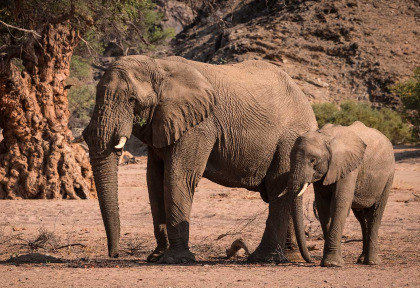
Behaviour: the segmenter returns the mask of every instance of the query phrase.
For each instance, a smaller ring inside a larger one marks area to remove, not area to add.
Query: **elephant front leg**
[[[314,183],[315,197],[315,203],[319,219],[323,233],[324,239],[327,239],[331,220],[331,213],[330,209],[331,203],[331,195],[327,192],[329,191],[322,191],[323,189],[318,186],[321,184],[316,183],[315,185]],[[326,242],[324,242],[324,251],[326,251]]]
[[[353,198],[357,174],[355,173],[351,173],[346,178],[341,180],[336,184],[336,188],[333,194],[330,208],[331,214],[331,219],[325,240],[323,258],[321,262],[321,266],[328,267],[341,267],[345,264],[341,254],[341,240],[346,218],[350,210]]]
[[[169,250],[168,248],[159,262],[171,264],[191,262],[195,261],[195,255],[189,251],[189,230],[190,216],[195,188],[205,169],[208,158],[214,144],[206,133],[192,134],[188,137],[183,137],[176,145],[169,147],[165,153],[164,170],[164,198],[166,217],[166,225],[169,243]]]
[[[157,245],[153,252],[147,257],[147,262],[157,262],[163,255],[166,250],[169,246],[166,227],[166,217],[164,199],[164,190],[163,186],[164,176],[164,167],[163,163],[154,153],[150,148],[148,152],[147,175],[147,181],[150,205],[153,219],[154,233],[156,239]]]
[[[194,254],[189,249],[189,228],[190,216],[193,199],[194,189],[198,179],[197,174],[193,171],[187,171],[179,175],[175,172],[171,173],[165,183],[165,205],[167,229],[169,244],[169,249],[166,250],[160,262],[170,264],[194,262],[195,258]]]

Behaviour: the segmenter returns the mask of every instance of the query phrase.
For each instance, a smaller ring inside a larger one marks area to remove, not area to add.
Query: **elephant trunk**
[[[118,249],[120,234],[120,225],[118,199],[118,186],[117,171],[118,157],[116,153],[111,153],[106,156],[98,158],[91,158],[91,162],[92,166],[95,183],[97,190],[101,212],[106,232],[108,244],[109,257],[118,257]]]
[[[302,195],[308,186],[309,181],[305,181],[306,177],[304,171],[300,166],[295,164],[292,168],[291,178],[289,180],[288,190],[294,198],[292,208],[292,215],[293,223],[295,231],[296,239],[300,252],[303,258],[307,262],[312,262],[306,243],[306,238],[304,226],[303,215],[303,207]]]
[[[307,248],[306,241],[304,226],[303,220],[302,197],[303,196],[299,196],[294,199],[294,200],[292,212],[293,226],[294,225],[296,236],[296,240],[301,254],[303,258],[306,262],[312,262],[311,257]]]
[[[107,236],[109,257],[118,257],[118,248],[120,233],[120,225],[118,201],[118,155],[120,155],[126,140],[130,137],[132,131],[133,121],[133,115],[129,115],[128,109],[118,107],[114,108],[116,115],[124,115],[117,118],[112,117],[112,113],[111,108],[106,106],[96,106],[90,123],[83,132],[83,136],[89,147],[89,154],[91,163],[102,216]]]

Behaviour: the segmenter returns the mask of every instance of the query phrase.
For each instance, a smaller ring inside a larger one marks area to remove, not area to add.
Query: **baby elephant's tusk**
[[[121,137],[118,144],[114,147],[117,149],[122,149],[127,141],[127,137]]]
[[[305,183],[303,187],[297,196],[298,197],[302,195],[306,190],[309,185],[309,183]]]
[[[285,195],[288,191],[287,189],[285,190],[281,193],[278,195],[278,199],[279,198]]]

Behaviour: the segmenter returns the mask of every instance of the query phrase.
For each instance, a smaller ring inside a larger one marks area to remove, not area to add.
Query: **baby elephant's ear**
[[[160,148],[170,145],[177,141],[185,132],[204,120],[209,116],[215,104],[215,94],[212,86],[204,76],[196,69],[187,63],[164,60],[157,60],[165,75],[159,90],[159,103],[155,110],[153,117],[152,127],[153,147]]]
[[[329,185],[336,182],[357,168],[362,163],[364,155],[366,149],[366,145],[360,137],[359,137],[353,132],[347,129],[347,127],[340,127],[340,133],[336,133],[326,144],[330,153],[329,166],[327,173],[323,182],[323,185]]]

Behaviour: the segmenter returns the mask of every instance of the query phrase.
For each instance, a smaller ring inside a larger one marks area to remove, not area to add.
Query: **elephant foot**
[[[158,247],[148,256],[146,261],[149,262],[155,263],[158,262],[163,255],[167,248],[164,248]]]
[[[180,249],[168,248],[170,249],[166,250],[160,258],[158,262],[158,263],[163,264],[184,264],[191,263],[196,261],[194,254],[187,249]]]
[[[119,253],[118,249],[110,249],[108,252],[109,257],[112,258],[117,258],[119,257]]]
[[[363,262],[363,264],[368,265],[380,265],[381,263],[381,261],[379,257],[377,256],[373,257],[366,257]]]
[[[361,255],[360,255],[357,261],[358,264],[371,265],[377,265],[381,264],[381,260],[380,259],[377,255],[375,256],[367,257],[363,254]]]
[[[289,262],[288,257],[287,259],[284,253],[284,250],[280,249],[270,252],[262,251],[257,248],[255,251],[248,256],[247,261],[250,263],[285,263]]]
[[[358,264],[363,264],[364,263],[365,255],[363,252],[358,258],[357,261]]]
[[[342,257],[338,255],[326,255],[328,256],[324,256],[321,262],[321,266],[324,267],[341,267],[345,266],[345,263]]]

